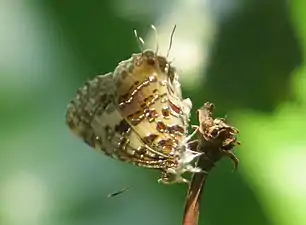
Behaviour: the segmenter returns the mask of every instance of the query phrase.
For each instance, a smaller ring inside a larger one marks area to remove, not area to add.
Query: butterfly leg
[[[166,171],[162,171],[161,177],[162,178],[158,179],[158,183],[167,184],[181,183],[185,183],[189,184],[190,182],[190,181],[184,178],[179,174],[175,174],[177,173],[172,169],[170,168]]]
[[[189,165],[187,166],[186,167],[186,172],[195,173],[201,173],[208,174],[207,171],[206,171],[199,167],[194,167],[190,165]]]
[[[169,180],[162,178],[158,179],[158,183],[165,184],[170,184],[181,183],[190,184],[190,181],[182,177],[179,177],[179,178],[171,180]]]
[[[183,144],[187,144],[193,137],[198,131],[199,129],[198,125],[193,132],[183,140]]]
[[[163,177],[159,179],[158,178],[158,183],[167,184],[183,183],[191,184],[190,183],[190,181],[189,180],[184,178],[180,176],[181,177],[176,177],[173,179],[167,179]]]

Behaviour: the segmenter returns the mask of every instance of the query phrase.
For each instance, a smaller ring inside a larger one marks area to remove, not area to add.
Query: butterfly
[[[204,172],[199,168],[195,167],[193,163],[201,154],[190,149],[188,144],[193,134],[188,135],[188,125],[190,112],[192,105],[190,99],[183,99],[181,89],[176,70],[167,59],[171,46],[176,25],[172,32],[168,52],[166,57],[158,54],[158,46],[155,51],[148,49],[141,49],[140,53],[134,54],[128,59],[120,62],[113,72],[98,76],[86,82],[82,87],[78,89],[76,95],[67,106],[66,115],[66,123],[70,129],[90,146],[101,151],[110,157],[142,167],[155,169],[161,171],[161,176],[158,182],[166,184],[179,183],[188,183],[188,180],[181,176],[186,172]],[[143,40],[134,32],[139,44],[144,44]],[[157,37],[156,28],[152,25],[153,29]]]

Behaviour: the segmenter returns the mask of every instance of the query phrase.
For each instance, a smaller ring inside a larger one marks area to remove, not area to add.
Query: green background
[[[142,35],[149,31],[151,24],[163,24],[162,15],[184,3],[188,7],[197,4],[197,24],[190,24],[190,31],[198,29],[207,24],[205,12],[209,9],[215,22],[216,35],[209,53],[210,62],[198,76],[197,85],[192,88],[182,82],[184,96],[191,98],[194,106],[192,113],[192,124],[196,123],[195,110],[207,101],[215,102],[217,116],[227,115],[231,124],[240,130],[239,139],[243,144],[234,151],[240,159],[239,171],[232,173],[232,165],[229,159],[223,159],[212,172],[205,187],[201,211],[200,224],[215,225],[247,224],[254,225],[306,225],[306,73],[303,60],[306,40],[306,3],[302,0],[287,1],[265,0],[248,1],[236,0],[193,1],[89,0],[61,1],[57,0],[33,1],[1,0],[0,5],[0,225],[95,225],[99,224],[168,225],[181,223],[186,190],[186,186],[181,184],[166,186],[157,183],[158,172],[139,168],[110,159],[91,149],[72,135],[65,124],[64,117],[66,105],[86,79],[114,70],[119,61],[126,59],[139,50],[132,31],[135,27]],[[128,186],[132,186],[127,192],[114,198],[106,198],[108,194]]]

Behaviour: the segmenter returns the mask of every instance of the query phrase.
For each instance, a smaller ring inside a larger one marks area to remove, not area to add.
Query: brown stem
[[[220,160],[224,156],[229,156],[234,163],[235,169],[238,165],[238,158],[230,151],[238,144],[236,137],[238,131],[237,129],[226,124],[224,119],[213,119],[212,114],[214,107],[213,103],[205,103],[203,107],[198,110],[198,118],[200,126],[198,128],[198,140],[190,142],[190,148],[199,152],[205,153],[200,158],[197,165],[208,173],[214,166],[216,162]],[[197,173],[192,176],[192,180],[187,194],[185,208],[183,218],[183,225],[197,225],[199,217],[201,195],[207,178],[207,174],[201,173]]]

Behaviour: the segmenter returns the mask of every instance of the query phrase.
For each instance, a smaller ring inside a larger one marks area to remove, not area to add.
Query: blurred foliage
[[[77,88],[87,79],[113,70],[120,61],[126,59],[139,50],[132,31],[135,27],[141,33],[145,33],[151,24],[158,20],[170,9],[174,10],[180,4],[192,5],[197,3],[202,7],[211,7],[218,31],[210,55],[210,64],[202,73],[197,86],[189,89],[183,87],[185,96],[189,96],[194,104],[192,123],[195,123],[195,110],[206,101],[215,102],[219,116],[227,114],[231,123],[240,130],[242,146],[236,150],[241,162],[237,172],[231,173],[231,160],[224,160],[213,170],[205,188],[202,207],[201,224],[261,224],[302,225],[306,223],[306,163],[306,135],[304,129],[306,122],[306,76],[303,58],[305,50],[306,36],[305,22],[306,4],[301,0],[288,1],[242,0],[185,1],[151,1],[131,0],[101,1],[95,0],[79,1],[15,1],[5,0],[0,2],[0,105],[0,114],[0,224],[7,225],[133,224],[179,224],[181,220],[186,189],[184,185],[164,186],[156,183],[158,174],[154,171],[137,168],[108,158],[92,150],[72,135],[65,125],[64,116],[66,104],[73,96]],[[107,195],[128,185],[133,186],[122,195],[109,199]],[[195,29],[202,26],[206,21],[190,24]]]

